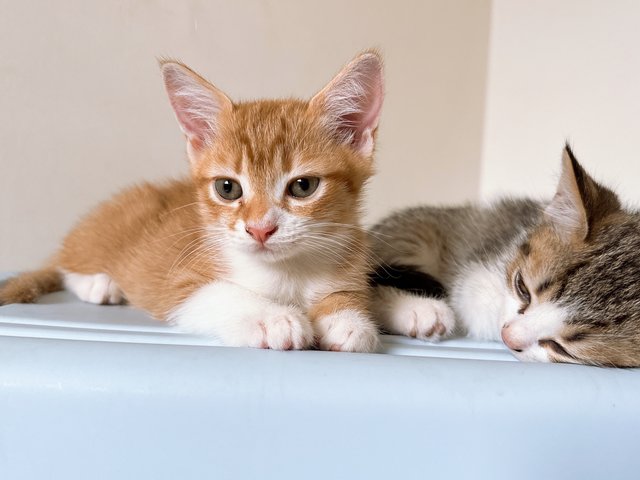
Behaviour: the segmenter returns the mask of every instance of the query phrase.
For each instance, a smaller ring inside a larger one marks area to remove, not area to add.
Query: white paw
[[[321,317],[317,320],[316,325],[317,335],[320,349],[324,350],[358,352],[373,352],[379,347],[378,331],[376,326],[372,320],[367,316],[355,310],[343,310],[332,314]]]
[[[259,315],[252,318],[247,319],[245,333],[246,337],[240,336],[232,340],[229,344],[259,348],[267,348],[279,350],[304,349],[313,343],[314,336],[310,321],[303,313],[294,307],[284,306],[273,304]]]
[[[397,294],[386,298],[386,303],[379,313],[381,322],[386,330],[390,333],[399,334],[425,340],[438,340],[451,334],[455,327],[455,317],[453,311],[446,302],[440,299],[430,298],[399,292]]]
[[[167,320],[187,332],[215,337],[228,346],[235,346],[278,349],[278,350],[303,349],[313,344],[314,336],[310,320],[301,310],[293,306],[278,304],[265,299],[239,286],[221,281],[204,285],[168,315]]]
[[[102,273],[94,274],[82,274],[66,272],[64,275],[64,283],[66,288],[76,294],[82,301],[98,304],[121,304],[124,298],[123,293],[116,283],[106,274]]]

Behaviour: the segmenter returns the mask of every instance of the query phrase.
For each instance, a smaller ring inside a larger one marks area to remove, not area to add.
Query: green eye
[[[305,198],[310,196],[317,190],[320,180],[318,177],[301,177],[294,180],[289,184],[287,189],[289,194],[294,197],[299,198]]]
[[[217,193],[222,199],[231,201],[236,200],[241,197],[243,193],[242,188],[238,182],[234,180],[227,178],[222,178],[214,180],[214,187]]]

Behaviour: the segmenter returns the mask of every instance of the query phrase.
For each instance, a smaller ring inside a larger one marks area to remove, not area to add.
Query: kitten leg
[[[292,306],[276,304],[246,289],[230,283],[221,281],[208,284],[200,288],[172,312],[168,317],[168,321],[187,332],[217,337],[227,346],[243,346],[284,350],[293,349],[303,349],[313,343],[313,331],[309,320],[301,310]]]
[[[377,327],[366,310],[366,301],[353,293],[339,292],[329,295],[313,306],[310,312],[319,347],[323,350],[358,352],[373,352],[379,347],[378,331]]]
[[[372,310],[376,319],[383,329],[390,333],[403,335],[425,340],[438,340],[451,334],[455,327],[455,319],[453,311],[444,300],[415,295],[392,287],[374,287]]]
[[[106,274],[102,273],[92,274],[83,274],[68,272],[64,272],[64,284],[66,288],[76,294],[83,301],[96,304],[119,304],[123,302],[124,297],[123,293],[116,283]]]

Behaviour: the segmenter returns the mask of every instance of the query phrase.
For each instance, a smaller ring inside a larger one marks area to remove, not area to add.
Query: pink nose
[[[533,343],[523,335],[519,335],[511,328],[512,324],[508,323],[503,326],[501,333],[501,336],[503,341],[508,348],[516,352],[521,352],[525,350],[530,347]]]
[[[257,241],[263,244],[277,231],[278,227],[275,225],[270,224],[265,227],[260,227],[262,228],[248,226],[247,225],[245,229],[247,233]]]

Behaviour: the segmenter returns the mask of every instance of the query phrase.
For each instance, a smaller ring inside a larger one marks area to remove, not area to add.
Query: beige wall
[[[162,90],[155,57],[166,54],[183,59],[236,99],[290,95],[311,96],[357,51],[374,45],[382,48],[387,61],[387,97],[380,134],[378,165],[379,175],[371,186],[370,221],[392,208],[421,201],[454,201],[475,197],[478,191],[490,5],[488,0],[442,1],[333,0],[321,2],[279,1],[149,1],[89,2],[82,0],[58,2],[1,2],[0,30],[0,270],[35,268],[53,249],[80,214],[121,187],[142,179],[157,179],[186,172],[182,139]]]
[[[492,5],[490,55],[481,190],[483,196],[491,197],[500,192],[552,194],[559,169],[561,148],[565,139],[569,139],[578,157],[587,168],[608,184],[617,188],[628,199],[637,202],[640,198],[638,183],[640,176],[640,58],[638,54],[640,43],[640,2],[619,0],[614,1],[554,0],[493,0]]]

